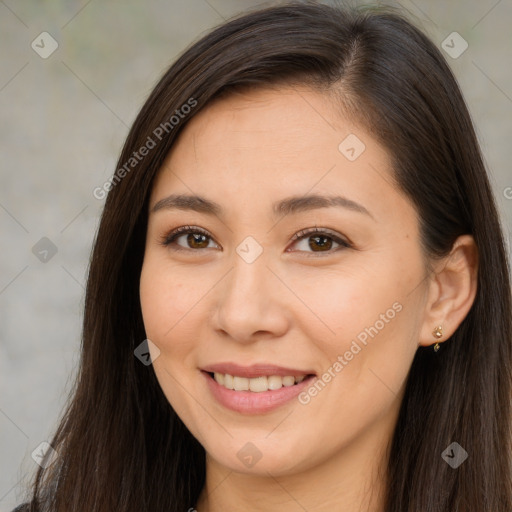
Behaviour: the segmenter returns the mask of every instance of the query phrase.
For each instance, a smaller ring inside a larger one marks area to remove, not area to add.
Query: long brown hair
[[[300,84],[336,93],[340,107],[353,115],[387,148],[393,160],[396,182],[416,207],[420,221],[422,246],[427,257],[447,255],[458,235],[472,234],[479,250],[478,290],[475,302],[460,327],[436,355],[428,347],[416,350],[390,451],[386,512],[510,512],[512,508],[511,458],[512,316],[509,270],[498,215],[472,122],[455,79],[438,48],[402,15],[389,8],[351,8],[296,2],[248,13],[224,23],[188,48],[165,73],[143,106],[128,135],[109,189],[91,257],[86,293],[80,368],[68,405],[51,443],[60,456],[46,469],[40,468],[35,476],[30,510],[41,512],[115,511],[120,512],[183,512],[194,506],[205,481],[205,451],[169,405],[151,368],[134,357],[134,351],[145,338],[139,299],[139,280],[145,244],[148,199],[154,177],[184,125],[215,97],[236,87]],[[440,455],[455,440],[470,454],[467,460],[455,470]]]

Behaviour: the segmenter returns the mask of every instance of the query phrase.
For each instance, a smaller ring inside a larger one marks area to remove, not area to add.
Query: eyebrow
[[[273,203],[272,210],[274,216],[286,215],[323,208],[335,207],[339,207],[364,214],[375,220],[373,216],[363,205],[342,196],[327,196],[312,194],[314,195],[294,196]],[[158,201],[151,210],[152,213],[162,210],[174,209],[192,211],[221,217],[223,213],[223,209],[218,203],[197,195],[173,194]]]

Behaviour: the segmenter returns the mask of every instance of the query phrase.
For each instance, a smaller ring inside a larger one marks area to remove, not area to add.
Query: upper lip
[[[279,376],[298,376],[314,374],[314,372],[310,370],[304,370],[293,368],[288,368],[265,363],[255,364],[248,366],[243,366],[230,362],[224,362],[210,365],[203,367],[202,370],[206,372],[220,373],[249,378],[254,378],[262,376],[270,376],[274,375]]]

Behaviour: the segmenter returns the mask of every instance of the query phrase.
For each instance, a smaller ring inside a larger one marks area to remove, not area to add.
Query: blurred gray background
[[[27,483],[37,467],[31,455],[53,432],[75,375],[80,337],[85,277],[91,245],[104,201],[93,197],[93,189],[104,184],[115,170],[115,164],[129,127],[157,79],[183,49],[214,26],[240,11],[278,3],[243,0],[148,0],[84,0],[0,1],[0,137],[2,150],[0,164],[0,406],[0,512],[10,511],[24,496]],[[439,0],[380,2],[403,7],[443,51],[458,79],[473,116],[499,206],[509,247],[512,224],[512,142],[512,43],[509,29],[512,23],[512,4],[510,0],[447,1]]]

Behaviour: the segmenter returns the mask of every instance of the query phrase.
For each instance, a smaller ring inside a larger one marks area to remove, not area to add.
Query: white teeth
[[[234,386],[234,390],[239,391],[248,391],[249,389],[249,379],[247,378],[235,376],[233,378]]]
[[[292,376],[284,376],[286,377],[282,377],[282,379],[283,385],[288,387],[294,385],[295,383],[295,378]]]
[[[279,376],[271,376],[267,378],[268,385],[268,389],[271,390],[277,390],[281,388],[283,383],[282,382],[282,378]]]
[[[306,375],[296,376],[285,376],[283,377],[274,375],[270,376],[264,376],[253,378],[247,378],[214,372],[214,378],[217,383],[228,389],[238,391],[243,391],[262,392],[270,390],[277,390],[284,386],[288,387],[301,382],[306,378]]]
[[[250,391],[257,392],[261,392],[266,391],[268,390],[268,386],[267,377],[265,376],[261,376],[261,377],[249,379],[249,387]]]
[[[228,389],[234,389],[234,379],[232,375],[226,374],[224,376],[224,381],[223,385]],[[219,384],[223,384],[221,382],[217,381]],[[218,374],[213,374],[216,375],[220,375]]]

